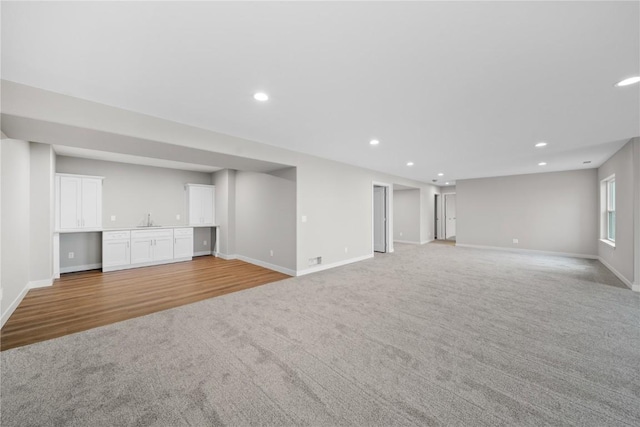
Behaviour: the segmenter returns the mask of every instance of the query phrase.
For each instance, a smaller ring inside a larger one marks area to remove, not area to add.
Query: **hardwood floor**
[[[0,350],[6,350],[74,333],[171,308],[281,280],[290,276],[237,260],[225,260],[211,256],[203,256],[187,262],[104,273],[98,270],[76,273],[65,274],[50,287],[30,290],[0,332]]]

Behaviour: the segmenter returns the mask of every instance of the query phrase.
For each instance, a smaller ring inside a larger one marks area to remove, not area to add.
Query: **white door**
[[[149,237],[139,237],[133,238],[132,236],[131,243],[131,264],[135,264],[149,262],[153,261],[153,239]]]
[[[153,244],[152,248],[153,252],[153,260],[156,261],[164,260],[173,259],[174,254],[173,241],[173,235],[172,232],[170,236],[166,236],[158,237],[153,239]]]
[[[386,187],[378,186],[374,186],[374,251],[379,252],[386,252],[387,243],[386,238]]]
[[[80,178],[72,177],[60,176],[60,196],[60,229],[75,229],[81,227],[81,184],[82,182]]]
[[[445,239],[450,239],[455,240],[456,236],[456,194],[446,194],[445,197]]]
[[[103,268],[106,267],[126,265],[130,264],[130,239],[123,239],[121,240],[105,240],[103,246]]]
[[[102,182],[100,179],[84,178],[82,180],[82,213],[81,226],[84,228],[100,228],[102,225],[101,216],[101,198]]]

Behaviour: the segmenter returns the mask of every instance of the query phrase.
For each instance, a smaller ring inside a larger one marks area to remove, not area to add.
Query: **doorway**
[[[373,184],[373,251],[383,253],[392,252],[390,245],[390,232],[389,230],[391,219],[389,214],[390,210],[390,185],[384,184]]]
[[[444,239],[456,241],[456,193],[446,193],[443,195],[444,199],[444,230],[443,234]]]

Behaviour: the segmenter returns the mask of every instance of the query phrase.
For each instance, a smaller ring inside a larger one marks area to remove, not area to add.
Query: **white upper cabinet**
[[[189,225],[193,226],[204,225],[215,225],[215,186],[210,185],[190,184],[186,184],[187,194],[187,204],[189,221]]]
[[[56,229],[61,230],[88,229],[98,229],[102,227],[102,177],[97,177],[77,175],[56,174]]]

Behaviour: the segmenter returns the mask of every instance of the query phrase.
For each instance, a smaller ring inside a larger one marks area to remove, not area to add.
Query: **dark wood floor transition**
[[[87,272],[65,274],[50,287],[30,290],[16,310],[0,332],[0,350],[6,350],[74,333],[210,298],[288,278],[287,275],[237,260],[225,260],[211,256],[203,256],[187,262],[104,273],[98,270]]]

